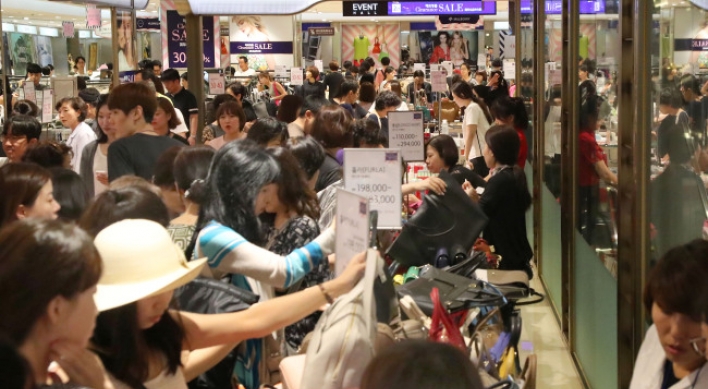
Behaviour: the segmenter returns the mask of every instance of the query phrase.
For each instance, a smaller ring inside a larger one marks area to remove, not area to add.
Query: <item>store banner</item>
[[[156,18],[136,18],[136,29],[139,31],[152,31],[159,32],[161,27],[159,18],[155,17]]]
[[[704,51],[708,50],[708,39],[674,39],[674,51]]]
[[[335,29],[332,27],[313,27],[315,28],[310,28],[307,30],[310,36],[334,36],[335,34]]]
[[[187,68],[186,19],[174,10],[167,10],[167,17],[168,40],[169,60],[169,68]],[[209,16],[202,17],[203,29],[203,52],[204,68],[212,68],[216,67],[214,44],[215,37],[214,18]]]
[[[252,69],[259,71],[264,70],[274,70],[277,64],[293,67],[294,39],[293,32],[294,28],[292,16],[260,16],[240,15],[232,17],[230,28],[230,51],[232,63],[238,63],[238,56],[246,56],[248,60],[248,66]]]
[[[293,42],[231,42],[230,46],[232,54],[293,54]]]
[[[97,8],[95,4],[87,4],[86,6],[87,20],[86,27],[90,29],[99,29],[101,26],[101,10]]]
[[[20,33],[10,33],[10,37],[12,49],[11,53],[13,68],[15,74],[24,75],[26,74],[26,68],[28,63],[36,63],[35,57],[36,51],[34,45],[34,40],[31,35]]]

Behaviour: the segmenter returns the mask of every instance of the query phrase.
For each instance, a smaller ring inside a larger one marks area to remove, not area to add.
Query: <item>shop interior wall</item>
[[[69,70],[69,65],[67,61],[68,47],[67,43],[68,39],[64,38],[51,38],[52,48],[52,54],[53,64],[55,68],[55,74],[68,74]]]
[[[162,61],[162,57],[161,53],[162,49],[162,40],[160,32],[137,32],[137,42],[138,56],[139,60],[150,59],[154,60],[158,59]],[[148,56],[145,55],[145,47],[147,43],[149,50]],[[101,51],[99,47],[99,64],[102,60]],[[110,44],[109,46],[109,58],[110,56]]]

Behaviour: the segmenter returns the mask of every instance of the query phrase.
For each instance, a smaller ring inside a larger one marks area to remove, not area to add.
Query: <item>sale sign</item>
[[[172,10],[167,10],[167,16],[169,63],[169,68],[187,68],[187,62],[186,19],[176,11]],[[204,68],[215,68],[215,57],[214,44],[215,34],[213,17],[202,17],[203,27],[203,42]],[[199,55],[192,51],[191,55]]]

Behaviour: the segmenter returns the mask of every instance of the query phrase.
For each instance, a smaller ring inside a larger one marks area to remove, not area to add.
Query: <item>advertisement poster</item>
[[[357,65],[367,57],[372,57],[376,62],[376,67],[381,67],[380,60],[385,57],[390,57],[392,67],[399,68],[401,61],[400,30],[400,24],[342,24],[342,61],[350,60]]]
[[[36,56],[39,66],[43,67],[54,63],[52,55],[52,45],[50,37],[42,36],[34,36],[35,41]]]
[[[27,34],[19,33],[11,33],[10,36],[12,51],[11,53],[14,71],[16,75],[25,75],[27,64],[36,62],[35,57],[35,50],[33,37]]]
[[[268,17],[240,15],[232,17],[230,29],[230,50],[232,63],[238,63],[238,56],[247,56],[249,67],[255,70],[275,69],[275,64],[293,66],[294,37],[292,16],[266,16]]]
[[[131,11],[119,10],[117,13],[117,21],[116,25],[118,41],[118,46],[119,72],[128,71],[137,69],[137,63],[136,42],[134,20],[134,15]]]
[[[414,62],[421,62],[431,64],[437,64],[446,61],[451,61],[457,69],[464,62],[472,65],[476,63],[478,56],[478,31],[412,31],[407,37],[407,42],[402,42],[409,47],[408,58]]]
[[[167,10],[167,25],[168,35],[167,39],[169,55],[169,68],[187,68],[187,49],[186,22],[185,18],[176,11],[172,10]],[[204,68],[216,68],[216,63],[214,45],[215,36],[214,21],[214,17],[202,17],[203,28]]]

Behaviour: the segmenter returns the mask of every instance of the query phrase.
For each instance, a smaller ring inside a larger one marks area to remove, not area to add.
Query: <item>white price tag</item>
[[[357,254],[366,250],[369,246],[369,207],[367,198],[341,189],[338,189],[336,196],[336,221],[337,225],[336,232],[336,250],[335,275],[341,274],[353,257]]]
[[[431,72],[436,71],[442,70],[441,69],[441,65],[439,64],[430,64],[429,67]]]
[[[24,94],[24,99],[27,100],[31,101],[36,103],[37,100],[36,95],[36,91],[34,83],[31,81],[26,81],[23,86]]]
[[[402,157],[405,162],[424,161],[425,157],[424,130],[423,113],[419,111],[399,111],[395,112],[389,112],[388,116],[389,122],[389,147],[395,149],[401,150]]]
[[[426,69],[426,64],[424,63],[414,63],[413,71],[417,71],[419,70],[425,73]]]
[[[275,77],[278,78],[283,78],[287,77],[287,66],[285,65],[275,65]]]
[[[447,84],[445,75],[443,71],[435,70],[437,71],[431,71],[430,75],[432,90],[434,92],[447,92]]]
[[[301,68],[292,68],[291,71],[291,85],[303,85],[304,80],[304,76]]]
[[[503,68],[504,78],[508,80],[517,78],[516,77],[516,63],[515,59],[504,59],[503,64]]]
[[[386,149],[344,149],[344,189],[369,198],[369,209],[378,211],[378,225],[382,228],[401,228],[401,185],[402,171],[400,150]]]
[[[481,54],[478,54],[477,62],[477,66],[478,70],[482,70],[486,69],[486,55],[483,53],[479,53]]]
[[[505,42],[504,58],[507,59],[513,59],[515,58],[516,48],[516,36],[514,35],[509,35],[505,38]]]
[[[208,76],[209,86],[209,90],[210,94],[217,95],[225,93],[225,79],[223,74],[217,73],[209,73]]]
[[[323,67],[323,60],[314,60],[314,65],[318,70],[321,74],[322,73],[324,72]]]
[[[454,67],[452,62],[450,61],[443,61],[441,65],[443,70],[446,72],[446,76],[452,76]]]
[[[52,121],[53,117],[53,92],[50,88],[42,91],[43,95],[42,108],[41,106],[42,114],[42,122],[47,123]]]

